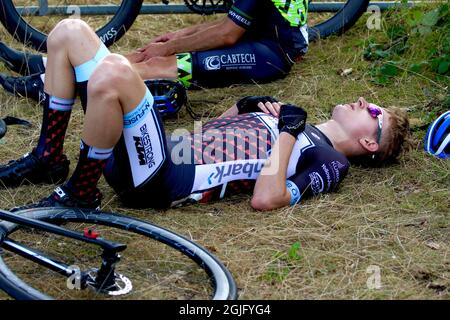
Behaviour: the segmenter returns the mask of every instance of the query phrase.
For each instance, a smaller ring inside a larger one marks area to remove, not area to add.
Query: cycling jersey
[[[172,203],[177,204],[196,201],[205,202],[222,198],[229,195],[244,193],[251,193],[264,164],[271,152],[271,148],[278,137],[278,118],[262,113],[251,113],[243,115],[216,119],[209,122],[203,127],[203,140],[201,145],[195,135],[191,135],[192,159],[195,165],[195,174],[190,196]],[[322,132],[312,125],[307,125],[304,132],[298,136],[291,155],[287,171],[287,187],[297,202],[304,197],[334,190],[347,173],[349,167],[349,163],[345,156],[334,149],[328,139]],[[170,147],[173,151],[177,144],[171,144]]]
[[[105,171],[105,177],[127,205],[143,207],[167,207],[196,202],[206,202],[239,193],[251,193],[264,164],[271,152],[271,147],[278,137],[277,118],[263,113],[250,113],[236,116],[220,118],[207,122],[200,130],[176,136],[172,135],[164,148],[169,156],[157,174],[141,186],[133,187],[131,170],[124,163],[123,159],[127,160],[134,155],[123,156],[131,149],[123,148],[124,143],[120,143],[115,150],[114,156],[109,162]],[[326,136],[314,126],[307,125],[305,131],[298,136],[291,155],[287,171],[287,189],[291,194],[292,204],[305,197],[334,190],[347,173],[350,164],[345,156],[334,149]]]
[[[247,30],[246,36],[252,39],[262,39],[271,40],[277,43],[289,57],[292,61],[300,54],[306,53],[308,42],[308,37],[306,24],[308,3],[308,0],[236,0],[228,14],[229,18],[238,25]]]
[[[306,23],[307,11],[307,0],[236,0],[228,14],[228,18],[238,25],[246,30],[242,38],[233,46],[203,51],[187,53],[177,55],[178,77],[187,87],[193,85],[197,87],[215,87],[226,86],[238,83],[268,82],[280,78],[285,77],[298,57],[306,53],[308,46],[308,35]]]

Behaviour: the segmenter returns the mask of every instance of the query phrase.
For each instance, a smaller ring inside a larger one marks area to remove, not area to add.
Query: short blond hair
[[[391,107],[383,109],[390,115],[390,125],[388,129],[384,130],[380,149],[374,154],[353,157],[349,160],[354,164],[365,166],[376,167],[395,162],[397,161],[402,153],[410,144],[410,127],[408,118],[405,112],[398,108]]]
[[[382,144],[381,151],[377,152],[376,157],[377,162],[386,163],[393,162],[397,161],[400,156],[402,152],[408,144],[410,133],[410,126],[408,118],[406,112],[398,108],[390,108],[385,110],[390,116],[390,124],[389,128],[385,131],[385,140]]]

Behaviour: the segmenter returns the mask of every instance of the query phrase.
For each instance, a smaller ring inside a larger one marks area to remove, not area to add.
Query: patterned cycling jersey
[[[247,36],[253,39],[264,39],[274,41],[280,45],[291,57],[306,53],[308,41],[308,34],[306,25],[308,4],[308,0],[236,0],[228,13],[228,17],[238,25],[247,30]]]
[[[289,22],[292,27],[298,27],[303,25],[307,23],[308,2],[309,0],[294,1],[290,0],[272,0],[275,6],[286,20]]]
[[[192,186],[190,195],[174,201],[172,205],[184,204],[191,202],[205,202],[222,198],[225,196],[242,193],[251,193],[264,164],[271,152],[271,148],[279,135],[277,118],[263,113],[250,113],[242,115],[220,118],[207,122],[202,129],[183,137],[188,143],[182,143],[178,140],[174,143],[168,143],[172,156],[181,154],[185,162],[193,163],[195,167],[191,181],[187,183]],[[345,156],[334,149],[326,136],[314,126],[308,124],[304,132],[298,136],[291,155],[287,171],[287,187],[293,200],[297,202],[304,197],[334,190],[347,173],[349,167],[349,163]]]

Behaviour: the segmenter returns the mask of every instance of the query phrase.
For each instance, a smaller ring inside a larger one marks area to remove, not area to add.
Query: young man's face
[[[366,138],[371,139],[378,143],[378,137],[382,142],[383,136],[389,124],[389,114],[382,108],[374,104],[367,102],[364,98],[360,97],[357,102],[346,104],[337,105],[333,110],[332,117],[333,120],[337,121],[349,136],[357,139]]]

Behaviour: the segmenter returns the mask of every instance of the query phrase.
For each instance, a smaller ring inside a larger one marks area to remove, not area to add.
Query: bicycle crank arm
[[[126,244],[122,244],[106,240],[102,238],[97,238],[87,237],[83,234],[70,230],[65,229],[61,227],[45,222],[38,220],[28,218],[17,214],[2,210],[0,210],[0,220],[5,220],[17,224],[21,226],[25,226],[36,229],[59,235],[65,237],[70,238],[92,244],[100,246],[104,251],[117,253],[122,251],[126,249]]]

